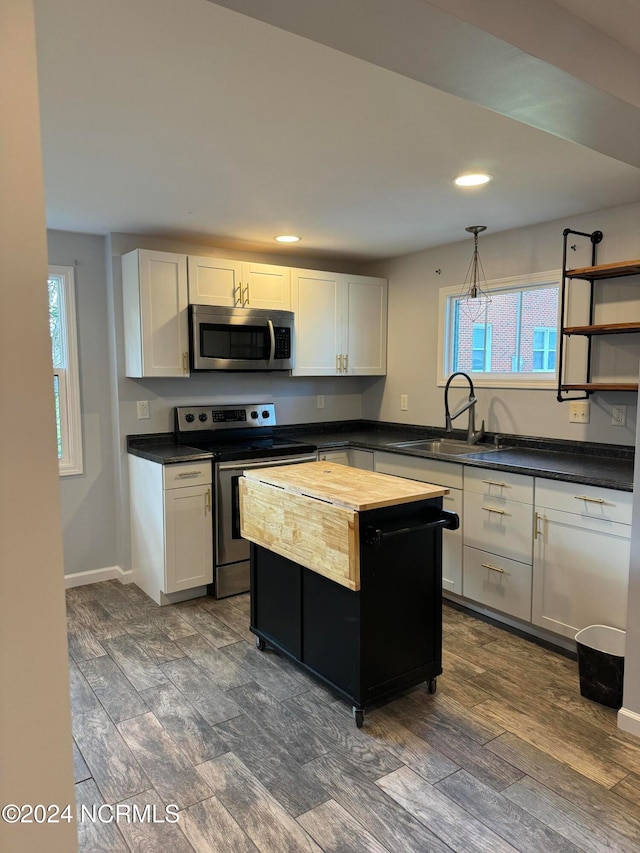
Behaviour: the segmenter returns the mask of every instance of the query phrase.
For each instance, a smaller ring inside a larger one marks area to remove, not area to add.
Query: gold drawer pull
[[[503,574],[505,571],[504,569],[494,566],[490,564],[481,564],[481,566],[487,569]]]
[[[584,495],[576,495],[575,499],[583,500],[589,502],[600,504],[605,504],[606,502],[603,498],[594,498]]]
[[[482,509],[487,511],[491,513],[495,513],[497,514],[504,515],[508,514],[504,510],[492,507],[484,506],[482,506]]]
[[[181,472],[177,474],[178,479],[179,478],[187,478],[198,477],[203,472],[196,470],[195,471]]]
[[[482,482],[488,485],[492,485],[502,487],[509,487],[507,483],[498,481],[488,480],[482,480]]]

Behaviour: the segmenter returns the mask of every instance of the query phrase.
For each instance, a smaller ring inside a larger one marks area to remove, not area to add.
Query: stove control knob
[[[257,419],[259,415],[257,411],[256,410],[252,410],[250,414],[251,414],[251,418],[255,420],[256,419]]]
[[[268,419],[270,416],[270,412],[267,410],[263,410],[262,413],[262,417],[266,419]]]
[[[201,422],[205,422],[206,421],[208,416],[207,415],[206,413],[200,413],[198,417]]]
[[[190,413],[189,413],[185,415],[185,418],[186,422],[190,423],[194,422],[195,418],[194,414]]]

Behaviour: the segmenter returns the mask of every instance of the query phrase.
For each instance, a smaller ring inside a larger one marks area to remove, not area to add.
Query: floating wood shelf
[[[640,274],[640,259],[636,260],[631,260],[608,264],[604,264],[568,270],[566,270],[566,278],[575,278],[589,280],[596,280]]]
[[[564,384],[560,386],[560,391],[585,391],[589,392],[606,391],[638,391],[638,383],[585,383],[583,384]]]
[[[617,334],[624,334],[640,332],[640,322],[633,322],[629,323],[621,323],[605,324],[565,327],[562,334],[569,335],[582,335],[587,336]]]

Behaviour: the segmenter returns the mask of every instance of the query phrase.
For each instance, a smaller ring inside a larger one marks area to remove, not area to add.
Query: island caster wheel
[[[257,649],[261,651],[264,651],[266,647],[266,643],[265,642],[261,637],[257,636],[255,638],[255,644]]]
[[[435,694],[437,689],[437,678],[433,678],[428,681],[427,685],[429,694]]]
[[[364,718],[364,710],[358,709],[354,706],[352,710],[353,710],[353,714],[357,727],[360,728],[362,727]]]

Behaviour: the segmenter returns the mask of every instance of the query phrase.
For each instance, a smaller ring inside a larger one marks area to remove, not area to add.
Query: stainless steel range
[[[240,536],[238,480],[245,469],[312,461],[316,458],[315,446],[307,443],[278,439],[273,432],[277,422],[274,403],[182,406],[175,408],[175,430],[178,443],[213,452],[214,510],[213,514],[214,560],[214,581],[210,590],[219,599],[249,590],[249,543]]]

